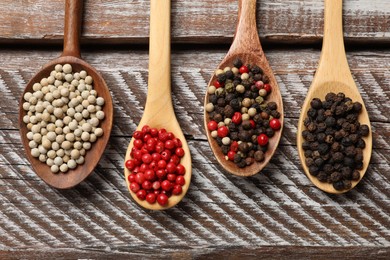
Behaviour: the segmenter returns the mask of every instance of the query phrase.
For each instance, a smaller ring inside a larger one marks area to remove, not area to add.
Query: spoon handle
[[[324,32],[322,50],[318,68],[318,73],[326,73],[325,77],[320,77],[329,81],[333,80],[353,83],[353,79],[348,64],[344,46],[342,22],[342,0],[325,0],[324,23]]]
[[[81,59],[80,48],[81,24],[82,20],[83,0],[65,0],[65,10],[64,33],[64,43],[63,52],[62,56],[73,56]]]
[[[171,80],[170,55],[171,51],[170,40],[170,0],[151,0],[150,5],[150,28],[149,51],[149,68],[148,91],[144,114],[151,115],[155,117],[160,117],[168,112],[171,113],[173,109],[171,98]]]
[[[230,48],[229,52],[237,51],[239,50],[250,53],[250,52],[262,55],[263,53],[260,43],[257,27],[256,20],[256,0],[240,0],[239,3],[238,17],[238,21],[234,38],[233,42]]]

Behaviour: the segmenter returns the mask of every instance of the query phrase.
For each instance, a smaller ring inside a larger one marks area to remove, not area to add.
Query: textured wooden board
[[[96,44],[101,42],[146,43],[148,39],[149,17],[149,1],[135,0],[96,1],[86,0],[85,4],[83,41]],[[321,39],[323,31],[323,0],[315,0],[289,1],[279,0],[259,0],[257,11],[258,28],[262,39],[280,43],[317,42]],[[173,42],[212,43],[218,42],[230,43],[234,33],[237,13],[237,1],[232,0],[218,1],[209,0],[193,1],[172,1],[172,26]],[[54,0],[49,3],[45,0],[27,1],[2,0],[0,4],[0,42],[9,42],[15,40],[46,42],[59,42],[63,33],[63,0]],[[390,43],[390,2],[386,0],[345,0],[343,8],[345,36],[348,41],[359,42],[375,42]]]
[[[202,128],[202,101],[210,75],[227,51],[222,49],[172,50],[172,81],[173,99],[178,118],[189,143],[193,161],[193,181],[185,199],[175,207],[163,212],[151,212],[138,207],[130,198],[123,177],[123,161],[128,142],[141,116],[147,88],[147,50],[128,50],[114,47],[84,52],[84,58],[102,73],[111,90],[115,108],[114,126],[109,144],[94,174],[74,189],[62,191],[50,188],[32,170],[25,158],[17,127],[17,102],[28,79],[46,62],[59,55],[59,50],[0,50],[0,170],[0,257],[13,255],[18,258],[47,256],[93,258],[125,256],[146,256],[150,258],[198,258],[223,256],[232,257],[262,255],[266,257],[282,256],[291,251],[293,258],[301,259],[302,255],[320,258],[347,255],[342,247],[348,247],[348,257],[386,257],[390,252],[390,159],[389,155],[390,129],[389,99],[390,91],[390,53],[386,50],[350,51],[348,57],[352,72],[369,111],[374,133],[374,148],[370,167],[362,182],[351,192],[339,196],[325,194],[312,185],[301,169],[295,145],[296,131],[299,110],[311,81],[319,58],[319,49],[264,49],[274,71],[283,96],[286,114],[285,127],[280,145],[274,157],[261,174],[248,178],[239,178],[223,172],[212,155]]]

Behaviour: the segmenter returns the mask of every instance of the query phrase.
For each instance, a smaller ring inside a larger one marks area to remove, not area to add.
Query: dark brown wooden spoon
[[[270,83],[272,90],[266,100],[276,102],[277,108],[281,115],[280,120],[282,124],[282,128],[274,133],[276,134],[269,140],[268,149],[265,155],[265,160],[259,163],[256,162],[251,165],[244,168],[240,168],[234,163],[225,159],[225,157],[216,141],[211,135],[210,131],[207,130],[207,125],[209,121],[208,113],[204,109],[204,124],[206,131],[207,137],[213,152],[221,166],[227,171],[235,175],[242,176],[251,176],[261,171],[266,165],[274,154],[280,140],[283,126],[283,106],[281,94],[271,68],[265,56],[261,46],[258,34],[256,22],[256,0],[239,0],[238,23],[234,39],[232,44],[227,54],[218,67],[222,69],[227,66],[232,68],[234,59],[240,58],[244,64],[250,64],[257,65],[263,69],[265,75],[269,77]],[[204,105],[208,104],[209,95],[206,90]],[[209,87],[215,81],[216,77],[214,74],[209,83]]]
[[[78,184],[91,174],[99,161],[109,140],[113,119],[113,108],[111,96],[107,86],[101,75],[90,65],[81,59],[80,50],[81,21],[82,17],[83,1],[79,0],[65,0],[64,46],[62,55],[47,64],[29,81],[22,95],[19,106],[19,124],[21,137],[26,153],[27,157],[36,173],[47,183],[55,188],[64,189],[71,188]],[[71,64],[74,72],[84,70],[94,79],[93,87],[97,92],[98,96],[104,97],[105,103],[102,109],[105,114],[105,118],[101,123],[101,127],[104,132],[103,136],[99,137],[96,142],[92,144],[92,148],[86,153],[84,164],[76,166],[78,167],[65,173],[52,173],[49,166],[41,162],[36,158],[32,157],[29,145],[29,141],[26,136],[28,132],[27,125],[23,122],[23,118],[26,113],[23,109],[23,97],[26,92],[33,92],[32,86],[43,78],[50,76],[50,73],[54,68],[56,64]]]

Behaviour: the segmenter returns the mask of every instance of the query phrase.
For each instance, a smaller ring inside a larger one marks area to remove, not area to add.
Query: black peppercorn
[[[315,109],[319,109],[322,108],[322,103],[320,99],[318,98],[314,98],[310,103],[311,107]]]
[[[247,164],[245,160],[241,160],[237,165],[239,168],[243,168],[247,166]]]
[[[218,123],[222,121],[223,120],[223,116],[220,114],[215,114],[213,118],[215,122],[216,121]]]
[[[360,179],[360,172],[358,170],[354,170],[352,173],[352,180],[356,181]]]
[[[224,107],[226,105],[225,98],[220,97],[219,99],[218,97],[217,104],[219,107]]]
[[[344,155],[340,152],[336,152],[332,155],[332,159],[333,158],[335,162],[342,162],[344,159]]]
[[[336,99],[336,94],[332,92],[328,93],[327,94],[325,97],[325,100],[328,101],[334,101],[335,97]]]
[[[226,105],[224,109],[224,113],[225,117],[230,118],[232,118],[235,112],[233,108],[229,105]]]
[[[269,77],[267,75],[263,75],[262,80],[265,84],[268,84],[269,82]]]
[[[215,106],[217,103],[218,97],[215,95],[210,95],[209,98],[209,102],[213,103]]]
[[[234,67],[239,68],[243,65],[242,61],[238,58],[233,61],[233,65]]]
[[[325,120],[325,125],[326,123],[327,127],[333,127],[336,123],[336,119],[333,117],[327,117]]]
[[[356,102],[353,104],[353,108],[355,112],[360,112],[362,109],[362,104],[360,102]]]
[[[365,146],[365,141],[364,140],[360,138],[356,144],[357,149],[358,148],[360,148],[364,149],[366,145]]]
[[[225,73],[221,73],[217,75],[217,80],[222,83],[223,82],[225,82],[227,78],[226,74]]]
[[[272,128],[266,128],[265,134],[269,137],[270,137],[270,138],[274,136],[275,132]]]
[[[233,159],[234,163],[238,164],[236,163],[239,163],[242,159],[242,158],[239,154],[235,154],[234,157],[234,161]]]
[[[326,134],[324,133],[318,133],[317,136],[317,141],[320,143],[324,143],[325,142]]]
[[[329,145],[325,143],[322,143],[318,145],[318,150],[321,155],[323,155],[327,153],[328,153],[329,149]]]
[[[227,79],[233,79],[234,77],[234,73],[230,70],[228,71],[226,71],[225,74]]]
[[[314,160],[316,166],[317,165],[319,167],[323,165],[324,164],[324,160],[322,158],[318,158]]]
[[[254,160],[252,157],[247,157],[245,160],[246,166],[248,166],[252,164],[253,164]]]
[[[312,158],[312,152],[309,148],[308,150],[305,150],[304,153],[305,157],[308,158]]]
[[[312,108],[309,108],[308,113],[307,111],[307,115],[312,119],[316,119],[315,118],[317,114],[317,110]]]
[[[309,173],[314,176],[316,176],[318,174],[319,170],[318,166],[314,165],[311,165],[309,168]]]
[[[342,181],[336,181],[338,182],[333,182],[333,186],[335,190],[343,190],[344,188],[344,182]]]
[[[354,168],[355,163],[354,159],[353,159],[349,157],[344,157],[343,162],[343,164],[347,166],[352,168],[353,166]]]
[[[236,111],[239,111],[240,109],[240,101],[237,99],[232,99],[229,103],[232,108]]]
[[[368,125],[360,125],[358,132],[360,135],[364,137],[369,135],[369,129]]]
[[[222,145],[221,148],[222,153],[225,155],[227,155],[228,151],[229,153],[230,147],[227,145]]]
[[[342,175],[341,173],[336,171],[337,172],[333,172],[330,176],[330,178],[333,183],[336,182],[337,182],[342,179]]]
[[[314,160],[311,158],[305,158],[305,163],[307,167],[309,167],[313,165],[314,164]]]

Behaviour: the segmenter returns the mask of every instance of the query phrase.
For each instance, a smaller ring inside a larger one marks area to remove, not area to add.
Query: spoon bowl
[[[150,30],[149,53],[149,69],[148,90],[144,113],[136,130],[141,130],[143,126],[147,125],[153,128],[159,129],[163,128],[172,133],[181,140],[185,154],[181,159],[180,163],[185,167],[186,171],[184,177],[186,182],[182,187],[182,193],[179,195],[172,195],[169,199],[167,205],[162,206],[156,202],[151,204],[144,200],[141,200],[129,189],[131,196],[138,204],[147,209],[156,210],[163,210],[173,207],[183,199],[189,187],[192,173],[190,151],[188,145],[178,122],[176,118],[172,103],[171,93],[170,62],[170,0],[150,0]],[[130,153],[133,146],[134,138],[132,138],[128,147],[125,158],[125,162],[131,158]],[[128,189],[130,185],[127,177],[132,173],[124,166],[125,178]]]
[[[298,151],[302,166],[307,176],[317,187],[326,192],[336,194],[344,193],[354,188],[359,182],[366,172],[370,159],[372,151],[372,137],[370,123],[367,111],[361,96],[350,71],[346,57],[343,40],[342,21],[342,1],[325,0],[325,17],[324,34],[322,50],[319,65],[303,105],[298,123],[297,140]],[[351,189],[339,190],[334,189],[332,184],[321,182],[315,177],[310,174],[308,168],[305,163],[304,151],[302,147],[303,139],[301,132],[306,129],[304,125],[304,120],[310,107],[310,103],[313,98],[317,98],[324,100],[327,93],[331,92],[337,93],[342,92],[353,101],[362,103],[362,110],[359,115],[358,119],[361,124],[365,124],[369,126],[370,132],[368,136],[363,138],[367,146],[363,150],[363,168],[360,172],[361,178],[357,181],[352,181]]]
[[[107,86],[101,75],[89,64],[80,58],[79,41],[79,37],[81,30],[81,26],[82,1],[72,0],[66,0],[65,20],[64,49],[62,56],[51,61],[41,68],[28,83],[24,91],[19,104],[19,124],[21,137],[26,153],[27,157],[38,176],[42,178],[45,182],[54,187],[60,189],[65,189],[74,187],[90,175],[97,164],[108,142],[112,126],[113,116],[113,109],[111,96]],[[43,78],[50,76],[50,73],[57,64],[71,64],[73,71],[79,71],[84,70],[94,79],[93,87],[96,91],[99,97],[104,97],[105,103],[102,109],[105,114],[105,118],[101,121],[100,126],[103,130],[103,135],[97,139],[90,150],[86,152],[85,158],[85,162],[72,170],[69,169],[66,173],[52,173],[49,166],[31,155],[31,150],[29,146],[29,141],[26,136],[29,130],[23,121],[23,117],[28,113],[23,109],[24,95],[27,92],[33,92],[33,84],[39,82]]]
[[[284,116],[282,99],[279,87],[269,64],[264,54],[258,35],[256,21],[256,0],[239,0],[238,24],[233,42],[227,54],[217,68],[232,67],[233,61],[237,58],[241,59],[244,64],[250,64],[259,66],[269,78],[269,83],[273,89],[267,97],[267,102],[272,101],[277,104],[277,109],[280,113],[280,120],[282,124],[281,128],[277,131],[273,137],[269,139],[268,149],[265,153],[265,159],[261,162],[256,162],[244,168],[240,168],[233,162],[225,159],[225,155],[222,153],[221,149],[216,141],[211,135],[207,128],[208,121],[210,121],[206,110],[204,110],[204,126],[206,130],[206,134],[211,148],[219,164],[227,171],[232,174],[239,176],[251,176],[261,171],[267,164],[272,157],[279,143],[283,128],[283,122]],[[204,106],[209,102],[209,93],[206,91]],[[208,86],[211,86],[216,79],[215,73],[210,80]]]

